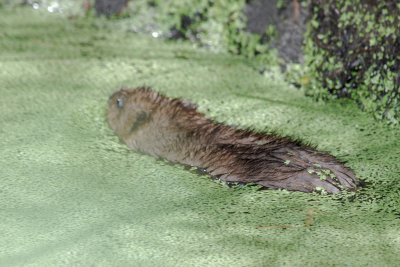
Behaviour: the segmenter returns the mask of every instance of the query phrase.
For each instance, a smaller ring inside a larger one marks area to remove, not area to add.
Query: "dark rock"
[[[104,15],[108,17],[115,15],[119,15],[127,5],[128,1],[129,0],[96,0],[95,2],[95,6],[96,14],[99,15]]]
[[[275,26],[277,36],[271,40],[271,45],[279,51],[279,55],[283,58],[285,62],[303,63],[303,49],[304,35],[306,28],[306,22],[308,11],[306,8],[301,7],[299,0],[286,1],[285,6],[278,8],[276,0],[251,0],[246,4],[244,12],[247,18],[246,30],[252,33],[260,34],[265,41],[268,37],[266,35],[266,30],[269,25]]]

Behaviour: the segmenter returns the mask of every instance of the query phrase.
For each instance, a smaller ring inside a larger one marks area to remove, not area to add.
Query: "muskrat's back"
[[[336,193],[343,189],[356,190],[357,180],[352,171],[332,156],[328,154],[316,151],[315,149],[284,137],[238,129],[212,121],[196,110],[196,106],[188,102],[177,99],[171,99],[155,92],[148,88],[141,87],[136,89],[123,89],[113,94],[109,99],[108,118],[109,125],[115,132],[130,148],[158,157],[164,158],[172,162],[198,167],[204,169],[211,175],[225,181],[244,183],[255,183],[270,188],[284,188],[290,190],[309,192],[317,190],[324,190],[331,193]]]

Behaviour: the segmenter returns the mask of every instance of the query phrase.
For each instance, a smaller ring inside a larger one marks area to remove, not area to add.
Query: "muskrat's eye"
[[[116,101],[117,106],[118,108],[122,108],[124,104],[122,99],[120,98],[119,97]]]

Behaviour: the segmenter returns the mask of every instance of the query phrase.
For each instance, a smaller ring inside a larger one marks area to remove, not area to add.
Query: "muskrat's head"
[[[107,116],[109,125],[120,137],[125,138],[133,134],[145,124],[151,120],[151,114],[157,106],[157,102],[158,94],[150,89],[142,87],[144,88],[130,89],[122,89],[111,95],[108,101],[108,111]]]

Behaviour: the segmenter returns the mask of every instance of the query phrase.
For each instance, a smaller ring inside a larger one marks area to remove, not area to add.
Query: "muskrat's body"
[[[113,94],[109,99],[108,121],[110,126],[123,141],[131,148],[157,157],[161,157],[173,162],[203,168],[211,175],[227,182],[254,183],[270,188],[284,188],[290,190],[309,192],[323,189],[331,193],[336,193],[343,189],[355,190],[357,182],[354,174],[334,157],[286,138],[273,135],[256,133],[246,130],[238,129],[212,121],[197,111],[194,105],[178,99],[170,99],[155,92],[148,88],[138,88],[131,90],[121,90]]]

